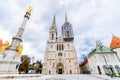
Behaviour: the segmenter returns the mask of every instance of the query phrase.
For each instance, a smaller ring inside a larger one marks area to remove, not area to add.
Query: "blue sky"
[[[13,36],[17,33],[18,29],[21,25],[23,20],[23,17],[25,13],[28,6],[32,6],[33,8],[32,14],[30,20],[29,20],[24,32],[23,37],[23,42],[22,42],[24,47],[23,54],[26,54],[30,56],[35,56],[35,60],[40,59],[38,60],[43,60],[47,41],[49,36],[49,29],[52,23],[53,17],[55,13],[56,16],[56,22],[59,33],[60,33],[61,27],[65,21],[64,17],[66,12],[67,13],[68,19],[68,21],[72,24],[74,32],[74,36],[75,38],[74,43],[77,51],[78,59],[79,63],[83,58],[82,57],[83,55],[87,55],[93,48],[95,48],[97,39],[98,40],[102,40],[101,41],[104,45],[109,46],[111,41],[112,35],[112,33],[117,36],[120,37],[120,0],[0,0],[0,39],[2,39],[4,43],[6,40],[11,41]]]

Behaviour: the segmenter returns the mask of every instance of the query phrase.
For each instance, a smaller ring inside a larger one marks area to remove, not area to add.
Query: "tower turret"
[[[64,40],[67,41],[73,41],[74,40],[73,29],[72,30],[72,26],[68,21],[66,13],[65,16],[65,22],[62,27],[62,35]]]
[[[49,41],[51,42],[52,41],[53,42],[57,40],[57,30],[56,23],[55,16],[54,14],[53,21],[53,22],[50,29],[49,34]]]
[[[17,48],[22,41],[22,36],[25,29],[25,27],[27,23],[27,22],[29,19],[31,14],[32,8],[33,7],[29,7],[27,10],[25,16],[24,14],[24,19],[22,24],[17,33],[15,37],[13,37],[12,42],[9,48],[9,49],[13,50],[17,50]]]

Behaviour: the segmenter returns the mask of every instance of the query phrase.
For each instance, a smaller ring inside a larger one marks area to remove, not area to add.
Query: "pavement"
[[[78,74],[64,75],[49,75],[35,74],[0,74],[0,80],[120,80],[120,78],[115,78],[117,77],[111,78],[110,76],[102,75],[92,75]]]

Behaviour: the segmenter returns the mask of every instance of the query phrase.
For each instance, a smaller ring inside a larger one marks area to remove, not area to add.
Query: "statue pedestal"
[[[1,59],[1,65],[0,63],[1,68],[0,69],[0,73],[18,73],[18,69],[16,69],[16,65],[21,63],[20,59],[21,57],[21,55],[19,55],[15,52],[17,51],[8,50],[4,53],[5,55],[5,56],[2,54],[4,56],[2,61]],[[1,54],[0,52],[0,56],[1,58]]]

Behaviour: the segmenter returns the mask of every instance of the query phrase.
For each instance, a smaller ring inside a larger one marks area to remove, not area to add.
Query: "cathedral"
[[[72,26],[68,21],[66,14],[65,17],[65,21],[61,28],[62,30],[62,35],[58,35],[56,23],[55,16],[54,14],[53,22],[50,28],[49,33],[49,40],[47,41],[47,45],[46,50],[44,56],[44,60],[43,69],[42,73],[45,74],[78,74],[80,72],[78,63],[76,50],[74,44],[74,36]]]

